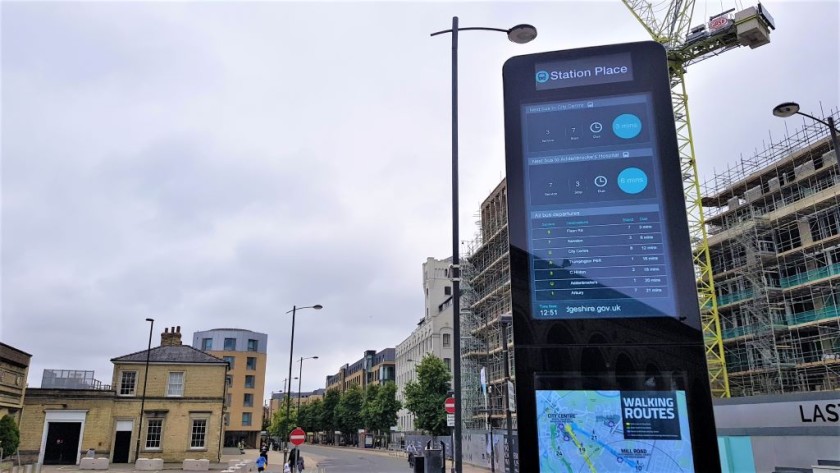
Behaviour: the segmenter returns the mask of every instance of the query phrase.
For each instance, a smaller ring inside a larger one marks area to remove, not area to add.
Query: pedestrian
[[[255,462],[258,470],[258,472],[263,472],[265,469],[267,465],[267,458],[264,456],[260,455],[256,460]]]
[[[244,441],[240,440],[238,443],[238,447],[240,451],[240,454],[244,454],[245,453],[244,448],[245,448]]]

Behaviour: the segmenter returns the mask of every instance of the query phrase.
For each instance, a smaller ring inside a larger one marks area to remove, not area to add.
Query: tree
[[[340,401],[341,395],[337,389],[330,389],[325,394],[322,408],[320,425],[322,429],[326,431],[329,438],[332,438],[334,430],[338,430],[338,423],[336,420],[336,409]]]
[[[302,405],[298,414],[298,426],[308,432],[316,432],[322,429],[320,424],[322,416],[323,402],[320,398],[314,400]]]
[[[336,420],[338,428],[345,434],[354,433],[360,428],[364,427],[362,415],[362,410],[364,401],[362,391],[360,387],[356,385],[351,385],[341,396],[340,400],[336,408]]]
[[[405,407],[415,415],[415,423],[418,428],[434,436],[445,435],[449,432],[446,423],[446,417],[443,405],[450,390],[451,375],[449,370],[440,358],[429,354],[417,365],[417,380],[408,382],[405,387]]]
[[[402,406],[400,402],[396,398],[396,394],[397,388],[395,382],[388,382],[372,391],[366,399],[365,414],[365,423],[371,430],[382,431],[387,431],[397,423],[397,413]]]
[[[366,430],[372,430],[376,428],[372,426],[375,422],[377,407],[377,395],[380,389],[380,385],[372,384],[367,386],[364,395],[363,407],[361,412],[364,426],[365,426]]]
[[[287,401],[284,399],[279,408],[274,412],[269,429],[270,434],[275,437],[286,438],[288,434],[295,426],[297,422],[297,411],[293,404],[289,412],[289,419],[286,418],[287,406]]]
[[[10,455],[18,450],[20,439],[19,429],[13,418],[8,415],[4,415],[0,420],[0,447],[3,451],[3,455]]]

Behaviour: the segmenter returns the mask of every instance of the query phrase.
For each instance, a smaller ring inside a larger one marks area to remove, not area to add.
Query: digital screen
[[[564,319],[620,317],[677,316],[676,303],[672,279],[673,275],[662,202],[661,179],[652,98],[648,93],[521,105],[528,249],[530,257],[530,277],[532,317],[539,319]]]
[[[536,391],[537,427],[540,472],[581,472],[618,473],[641,472],[655,473],[694,472],[694,468],[685,391],[541,390]]]

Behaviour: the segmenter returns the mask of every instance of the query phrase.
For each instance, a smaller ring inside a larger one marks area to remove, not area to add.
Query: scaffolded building
[[[462,266],[463,277],[461,323],[462,344],[463,416],[466,429],[486,429],[488,420],[496,428],[506,428],[504,363],[500,315],[511,312],[511,297],[507,208],[507,191],[506,180],[502,180],[480,206],[479,227],[476,239],[469,243],[468,252]],[[513,378],[513,348],[512,330],[508,330],[508,339],[510,371]],[[487,389],[486,403],[482,390],[481,373],[483,367]],[[514,413],[513,429],[516,424]]]
[[[824,125],[809,124],[732,168],[716,174],[704,184],[702,204],[705,208],[709,248],[731,396],[736,396],[840,389],[840,226],[840,171],[836,155]]]

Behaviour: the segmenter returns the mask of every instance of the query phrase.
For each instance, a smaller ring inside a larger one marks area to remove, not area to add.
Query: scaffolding
[[[467,254],[463,263],[462,310],[462,366],[464,418],[466,428],[486,428],[488,419],[496,428],[506,428],[504,394],[505,383],[501,322],[501,315],[511,312],[511,297],[507,208],[507,188],[504,179],[490,194],[481,205],[478,220],[478,231],[474,240],[467,243]],[[481,387],[481,369],[485,369],[485,379],[488,387],[486,407]],[[511,349],[509,363],[513,374],[514,358]],[[512,333],[508,333],[508,347],[513,348]],[[512,427],[516,428],[515,418]]]
[[[749,158],[742,158],[739,164],[717,173],[703,185],[702,201],[707,217],[708,245],[722,329],[721,333],[731,395],[737,396],[840,389],[840,232],[840,169],[825,125],[807,122],[803,127],[776,143],[772,142]]]

